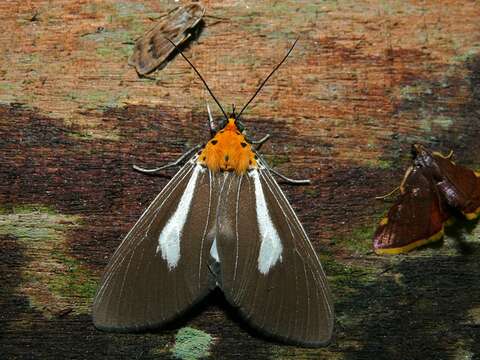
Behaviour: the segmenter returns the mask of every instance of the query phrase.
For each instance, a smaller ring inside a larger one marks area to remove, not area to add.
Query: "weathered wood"
[[[463,222],[450,229],[442,246],[434,246],[403,256],[384,258],[371,254],[371,233],[388,204],[373,199],[397,186],[408,163],[410,143],[417,141],[444,152],[453,149],[456,162],[480,169],[480,3],[473,1],[410,2],[396,1],[346,1],[206,2],[206,24],[197,40],[185,50],[223,103],[242,105],[296,37],[300,39],[295,51],[247,112],[244,119],[251,132],[259,137],[269,132],[273,136],[262,152],[279,170],[292,177],[313,179],[313,186],[283,186],[323,261],[335,296],[337,320],[336,337],[328,348],[304,349],[272,343],[249,331],[216,293],[191,314],[169,329],[147,334],[109,334],[95,330],[88,315],[98,277],[117,245],[155,194],[166,184],[168,178],[146,176],[132,171],[132,164],[155,166],[173,159],[190,146],[207,140],[205,99],[209,99],[198,78],[179,56],[150,79],[140,79],[127,63],[134,39],[154,25],[152,19],[177,5],[174,1],[34,1],[0,2],[0,200],[0,356],[7,359],[64,358],[152,359],[177,357],[198,357],[209,352],[211,358],[298,359],[446,358],[471,359],[480,357],[480,230],[476,223]]]

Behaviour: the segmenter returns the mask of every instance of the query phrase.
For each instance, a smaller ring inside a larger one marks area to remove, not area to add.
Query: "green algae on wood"
[[[454,124],[454,120],[450,117],[444,116],[427,116],[422,118],[420,122],[422,130],[429,132],[433,131],[432,130],[435,126],[439,126],[442,130],[447,130]]]
[[[349,233],[336,237],[331,240],[331,243],[335,245],[346,249],[352,252],[364,254],[372,250],[372,241],[373,235],[378,224],[373,223],[371,224],[364,225],[350,231]]]
[[[206,332],[189,327],[185,327],[180,329],[175,336],[175,344],[172,350],[172,352],[175,358],[183,360],[193,360],[202,359],[210,355],[210,349],[214,338]]]
[[[0,212],[0,235],[7,235],[14,236],[23,250],[27,263],[21,273],[22,280],[19,291],[27,297],[31,306],[40,311],[48,318],[67,308],[73,308],[74,313],[88,313],[90,303],[96,289],[96,278],[93,273],[72,256],[68,252],[66,241],[67,233],[81,225],[81,218],[77,216],[61,214],[54,209],[41,205],[23,205],[8,209],[2,208]]]
[[[289,162],[290,160],[289,156],[287,155],[270,155],[266,154],[268,155],[264,155],[265,159],[270,166],[270,167],[275,168]]]

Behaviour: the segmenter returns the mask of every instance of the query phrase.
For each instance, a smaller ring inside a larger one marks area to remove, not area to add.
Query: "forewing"
[[[93,309],[93,320],[96,327],[107,330],[131,331],[157,327],[173,319],[208,293],[211,280],[208,269],[209,253],[212,242],[212,229],[214,225],[215,208],[212,204],[213,195],[209,173],[191,160],[188,164],[183,167],[159,194],[127,235],[110,260],[94,300]]]
[[[162,18],[156,26],[141,37],[136,41],[133,53],[129,60],[129,64],[136,67],[138,73],[142,75],[150,73],[165,62],[170,54],[174,51],[174,48],[168,39],[175,43],[176,45],[180,45],[189,38],[191,30],[199,23],[203,16],[205,9],[198,3],[193,3],[187,6],[175,8]]]
[[[434,158],[439,168],[443,179],[438,184],[439,189],[451,206],[456,208],[463,212],[467,218],[472,219],[477,217],[480,213],[480,174],[476,173],[472,170],[454,163],[448,159],[434,153]]]
[[[405,182],[404,186],[405,190],[399,197],[396,202],[389,211],[387,217],[382,220],[374,235],[373,247],[377,254],[397,254],[407,252],[415,248],[434,241],[440,240],[443,235],[443,225],[449,216],[445,205],[438,191],[432,178],[428,176],[424,168],[414,168]]]
[[[231,173],[225,176],[221,187],[217,222],[217,240],[221,271],[220,285],[228,301],[237,308],[243,316],[253,327],[270,336],[292,343],[310,346],[318,346],[326,344],[331,339],[334,318],[332,301],[324,272],[315,251],[308,239],[304,230],[278,185],[266,169],[260,169],[241,176]]]

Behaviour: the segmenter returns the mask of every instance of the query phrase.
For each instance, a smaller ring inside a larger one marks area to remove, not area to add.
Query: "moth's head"
[[[231,130],[237,130],[242,133],[244,132],[245,128],[244,124],[241,122],[235,112],[235,107],[232,103],[232,111],[228,119],[223,119],[220,123],[220,129]]]
[[[411,149],[412,155],[414,162],[415,165],[425,167],[430,167],[434,161],[432,153],[426,148],[423,145],[419,144],[413,144]]]
[[[411,152],[412,156],[414,159],[418,156],[424,151],[424,149],[423,145],[417,143],[413,143],[411,147]]]

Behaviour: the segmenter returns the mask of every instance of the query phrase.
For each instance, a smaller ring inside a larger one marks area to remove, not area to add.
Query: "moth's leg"
[[[390,192],[389,193],[382,196],[379,196],[375,197],[375,199],[380,200],[382,200],[394,194],[395,192],[400,191],[401,194],[403,194],[405,190],[404,187],[404,185],[407,179],[413,170],[413,168],[411,165],[406,171],[402,180],[399,186],[395,188]]]
[[[282,174],[270,167],[264,159],[257,153],[255,153],[259,158],[260,159],[262,164],[271,172],[279,177],[288,183],[293,184],[299,185],[306,184],[311,184],[311,181],[308,179],[292,179]]]
[[[404,186],[407,179],[409,177],[413,170],[413,166],[410,166],[406,171],[401,183],[399,187],[400,192],[402,195],[405,191]]]
[[[268,168],[268,170],[282,179],[287,182],[291,184],[301,185],[302,184],[311,184],[311,181],[308,179],[292,179],[286,176],[271,168]]]
[[[177,10],[180,7],[178,6],[169,11],[166,11],[162,13],[158,16],[157,17],[153,16],[148,17],[149,20],[152,21],[157,21],[163,18]]]
[[[217,125],[215,122],[211,113],[211,110],[209,106],[208,102],[206,103],[208,115],[209,120],[208,122],[211,135],[212,136],[214,136],[218,130]]]
[[[450,160],[452,159],[453,154],[453,150],[449,150],[451,151],[447,154],[449,155],[445,155],[440,152],[433,152],[433,154],[437,155],[445,159]]]
[[[252,140],[248,141],[253,145],[257,145],[255,147],[255,150],[260,150],[261,146],[270,138],[270,134],[268,134],[259,140]]]
[[[192,148],[182,155],[176,160],[163,166],[157,168],[151,169],[146,169],[133,164],[134,169],[140,172],[150,174],[172,167],[181,165],[181,164],[185,159],[189,157],[194,153],[200,148],[201,148],[201,145],[196,145],[196,146]]]
[[[382,200],[388,197],[389,197],[399,190],[400,190],[400,186],[399,186],[395,188],[390,192],[384,195],[380,196],[376,196],[375,199],[380,200]]]

